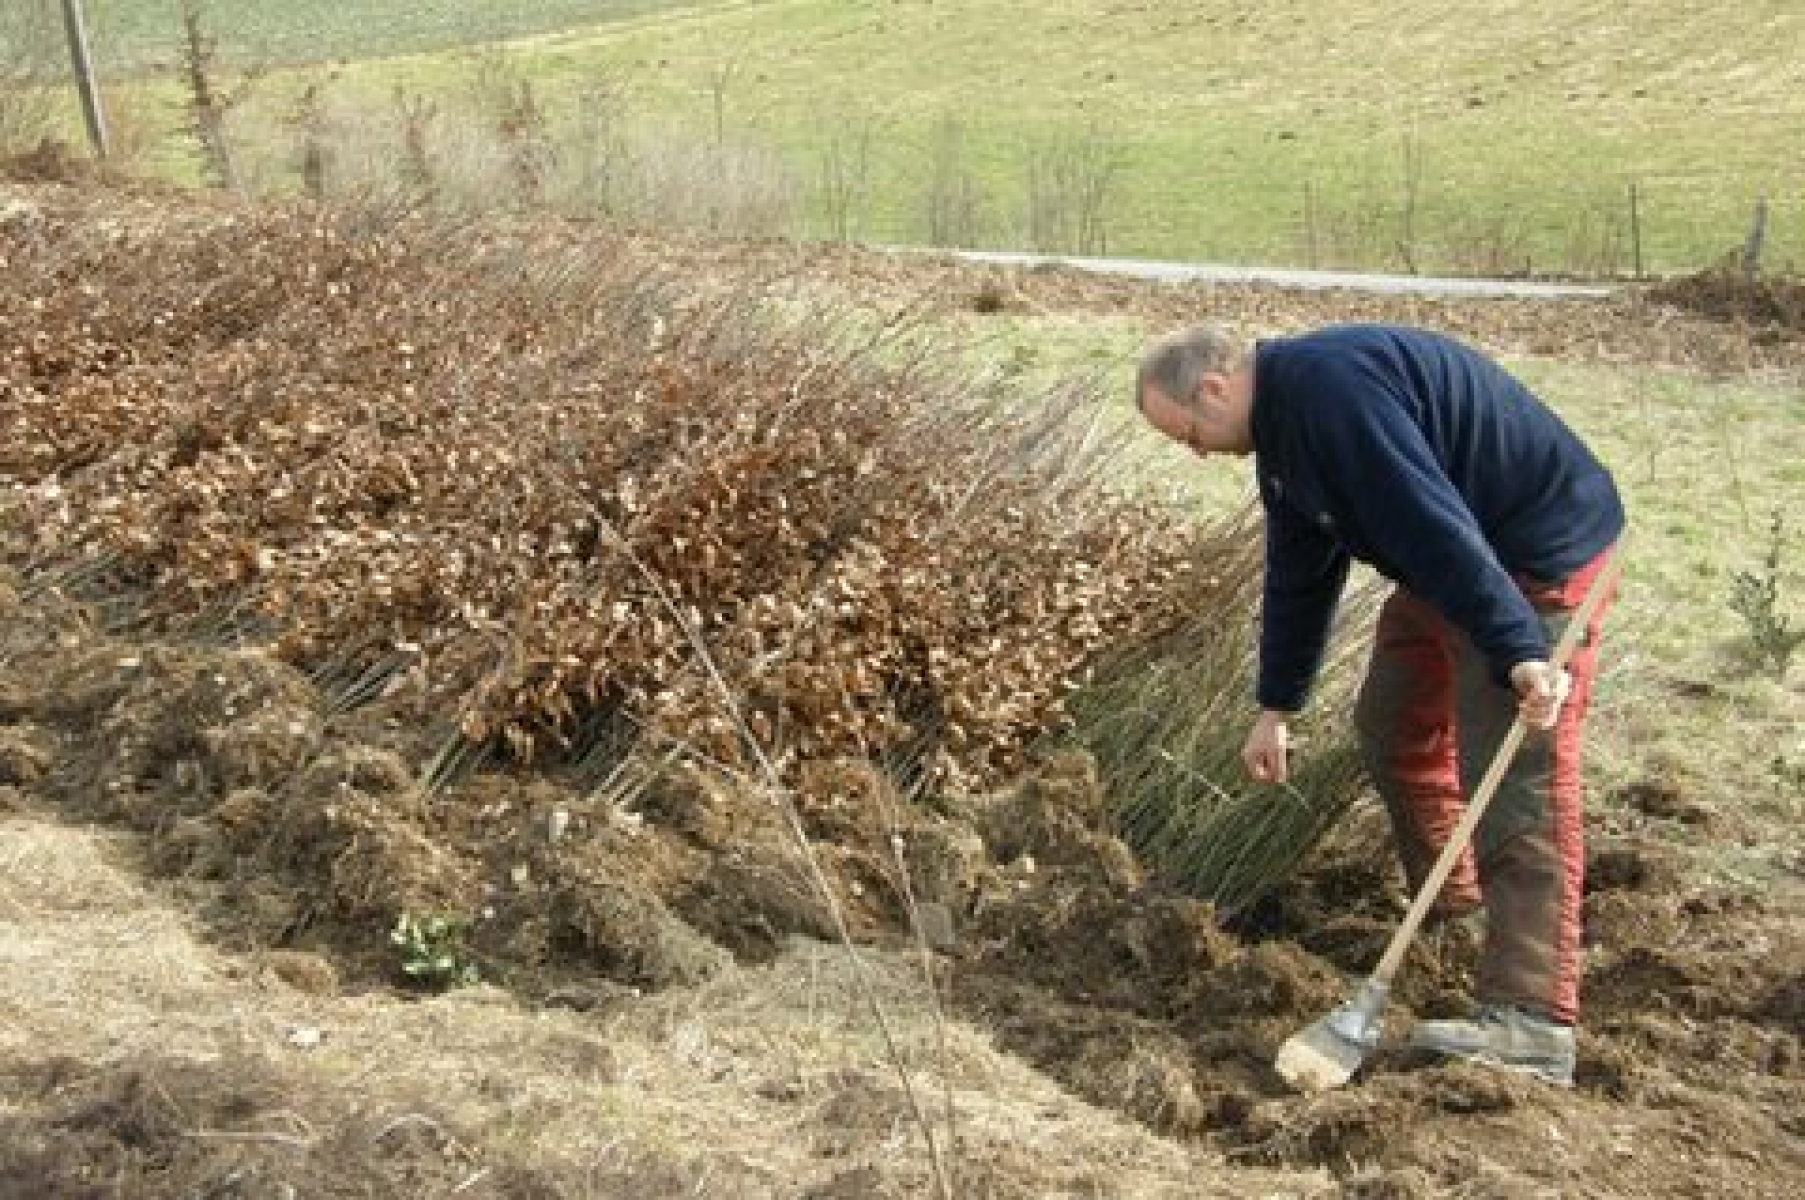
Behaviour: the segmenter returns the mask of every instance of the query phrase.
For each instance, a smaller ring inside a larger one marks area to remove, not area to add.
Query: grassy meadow
[[[1706,379],[1672,369],[1583,367],[1543,362],[1518,364],[1609,462],[1625,495],[1633,527],[1632,559],[1608,637],[1613,645],[1598,697],[1598,752],[1592,779],[1604,791],[1638,782],[1668,784],[1759,833],[1751,839],[1718,836],[1706,829],[1688,833],[1711,866],[1744,883],[1767,882],[1778,865],[1797,872],[1804,843],[1794,835],[1805,813],[1805,658],[1797,654],[1784,678],[1751,663],[1751,627],[1729,604],[1738,571],[1765,577],[1774,514],[1782,515],[1778,609],[1794,630],[1805,624],[1805,518],[1797,504],[1805,492],[1805,467],[1789,449],[1805,440],[1805,389],[1796,378]]]
[[[530,15],[467,2],[420,11],[389,5],[214,5],[222,72],[269,63],[235,114],[235,134],[272,184],[290,177],[296,101],[310,86],[336,106],[345,136],[368,141],[371,123],[394,125],[397,91],[435,99],[440,122],[465,136],[502,118],[473,108],[469,50],[418,51],[463,33],[471,43],[507,31],[511,95],[526,87],[565,168],[630,118],[679,157],[733,149],[732,169],[689,168],[687,188],[708,177],[782,193],[782,212],[752,231],[1193,259],[1479,273],[1621,274],[1694,270],[1738,249],[1766,199],[1768,265],[1805,262],[1805,172],[1796,151],[1805,126],[1805,12],[1788,0],[1750,0],[1731,9],[1697,0],[1575,0],[1559,5],[1471,0],[1283,0],[1251,9],[1225,0],[845,4],[840,0],[786,0],[677,6],[641,0],[559,0]],[[107,6],[128,63],[174,43],[173,0]],[[170,74],[157,71],[122,83],[152,102],[138,111],[175,113],[180,95]],[[163,169],[183,169],[154,129],[145,136]],[[584,189],[572,183],[565,200],[581,209]]]
[[[703,7],[708,0],[432,0],[428,3],[399,3],[392,0],[198,0],[197,6],[210,32],[238,63],[268,66],[348,60],[441,50],[503,38],[514,38],[677,8]],[[175,60],[184,0],[86,0],[84,5],[99,51],[112,66],[135,71]]]

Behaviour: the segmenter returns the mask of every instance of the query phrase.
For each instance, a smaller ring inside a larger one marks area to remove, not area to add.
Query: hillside
[[[1573,0],[1569,3],[1285,0],[1253,7],[1221,0],[1164,3],[1082,0],[1054,5],[983,0],[849,4],[825,0],[768,1],[677,10],[517,43],[515,62],[553,112],[567,110],[580,90],[605,85],[638,111],[679,118],[700,134],[779,149],[802,228],[887,241],[1022,245],[1187,259],[1376,265],[1432,270],[1612,273],[1692,269],[1741,245],[1758,199],[1771,202],[1769,262],[1805,261],[1805,223],[1795,205],[1805,186],[1796,148],[1805,129],[1805,13],[1785,0],[1754,0],[1727,10],[1705,0]],[[457,78],[452,61],[348,66],[333,85],[375,99],[400,81],[423,87]]]
[[[430,3],[395,3],[383,0],[199,0],[194,6],[226,52],[243,62],[270,66],[444,50],[505,38],[523,37],[636,16],[667,9],[704,7],[708,0],[537,0],[496,4],[493,0],[434,0]],[[136,71],[175,61],[185,0],[85,0],[97,56],[110,69]]]

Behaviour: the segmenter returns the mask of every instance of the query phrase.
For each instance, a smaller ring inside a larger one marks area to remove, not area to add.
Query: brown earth
[[[940,1002],[956,992],[957,955],[935,963],[936,994],[899,927],[888,829],[901,824],[919,902],[966,906],[993,875],[970,825],[904,809],[866,770],[847,766],[835,798],[801,815],[838,902],[866,945],[857,958],[818,939],[834,931],[768,798],[684,772],[618,803],[546,777],[480,776],[429,802],[413,786],[414,735],[373,710],[334,715],[305,678],[252,652],[153,642],[102,630],[97,614],[52,595],[22,596],[17,574],[0,575],[0,1199],[100,1197],[896,1197],[933,1194],[923,1120],[959,1197],[1315,1195],[1328,1185],[1323,1172],[1275,1167],[1246,1172],[1203,1143],[1180,1143],[1069,1093]],[[472,915],[466,950],[486,982],[438,994],[404,975],[388,932],[400,912]]]
[[[931,1194],[921,1135],[852,966],[829,945],[838,911],[857,940],[961,1195],[1681,1196],[1782,1193],[1805,1178],[1805,942],[1796,910],[1776,898],[1697,888],[1657,834],[1683,801],[1651,786],[1626,806],[1648,816],[1641,836],[1595,837],[1587,908],[1589,1009],[1576,1090],[1382,1052],[1357,1087],[1311,1099],[1287,1094],[1269,1068],[1279,1042],[1338,1001],[1348,978],[1371,968],[1402,907],[1368,836],[1343,836],[1293,885],[1226,928],[1210,907],[1160,889],[1108,833],[1093,767],[1080,755],[1051,755],[1018,789],[929,808],[903,802],[870,768],[843,763],[797,817],[833,902],[815,888],[782,805],[746,784],[670,769],[639,788],[584,792],[550,775],[478,774],[430,801],[412,783],[425,746],[375,706],[335,714],[306,678],[249,650],[143,640],[12,573],[0,588],[0,828],[4,1038],[0,1043],[0,1196],[458,1195],[527,1196],[726,1194],[864,1196]],[[462,953],[488,983],[433,999],[403,975],[386,933],[399,913],[470,915]],[[1404,968],[1393,1018],[1458,1010],[1474,946],[1457,930],[1425,938]],[[921,912],[936,992],[922,986],[907,916]]]
[[[822,763],[799,808],[751,781],[665,766],[596,783],[556,772],[479,772],[430,797],[416,784],[436,745],[380,701],[346,711],[305,676],[252,650],[135,634],[126,609],[80,605],[20,570],[0,573],[0,1197],[528,1197],[726,1195],[877,1197],[933,1194],[928,1130],[956,1196],[1693,1196],[1793,1194],[1805,1186],[1805,946],[1797,889],[1726,893],[1692,875],[1674,834],[1735,820],[1657,781],[1634,786],[1593,834],[1587,902],[1587,1017],[1576,1089],[1413,1060],[1389,1044],[1355,1087],[1311,1099],[1286,1093],[1269,1066],[1282,1039],[1332,1006],[1378,955],[1403,909],[1369,812],[1358,814],[1292,885],[1232,922],[1147,878],[1107,826],[1093,767],[1080,755],[1048,755],[1017,788],[924,806],[860,763]],[[1429,320],[1523,352],[1678,362],[1723,369],[1805,362],[1797,330],[1707,301],[1649,295],[1571,306],[1151,287],[1063,271],[1014,272],[845,251],[672,246],[670,255],[766,260],[772,273],[824,270],[860,291],[923,295],[981,317],[1020,306],[1174,321],[1223,314],[1266,327],[1355,316]],[[1475,952],[1467,932],[1426,934],[1401,976],[1391,1025],[1460,1009]],[[389,932],[401,914],[459,918],[443,949],[485,982],[439,994],[405,973]],[[57,202],[157,206],[157,199],[62,197]],[[842,928],[863,947],[855,959],[834,944]],[[29,198],[0,219],[31,221]]]

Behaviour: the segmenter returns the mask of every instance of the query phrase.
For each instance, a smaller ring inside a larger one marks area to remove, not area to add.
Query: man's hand
[[[1536,730],[1548,730],[1554,727],[1571,688],[1571,679],[1566,669],[1557,670],[1547,661],[1533,660],[1517,664],[1511,671],[1510,680],[1518,697],[1519,715],[1526,725]]]
[[[1285,782],[1288,776],[1287,754],[1290,738],[1287,712],[1264,710],[1249,733],[1242,752],[1245,766],[1252,778],[1265,782]]]

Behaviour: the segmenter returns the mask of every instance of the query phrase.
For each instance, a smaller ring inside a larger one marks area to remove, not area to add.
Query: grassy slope
[[[332,88],[381,109],[395,81],[454,92],[468,79],[467,55],[379,60],[412,47],[565,28],[517,42],[518,62],[553,105],[602,78],[622,83],[638,108],[712,127],[711,79],[730,68],[725,114],[732,136],[783,146],[806,189],[818,178],[824,143],[870,132],[874,191],[854,230],[873,240],[925,241],[927,184],[944,122],[956,118],[983,204],[977,242],[1019,245],[1024,235],[1024,149],[1056,139],[1094,139],[1119,157],[1106,225],[1111,252],[1221,260],[1404,266],[1403,243],[1420,269],[1483,272],[1527,264],[1541,271],[1629,268],[1627,185],[1640,187],[1645,260],[1652,270],[1691,270],[1741,244],[1757,197],[1774,203],[1768,262],[1805,264],[1805,168],[1796,152],[1805,124],[1805,14],[1793,0],[1745,0],[1730,16],[1709,0],[1276,0],[1254,8],[1227,0],[944,0],[852,5],[841,0],[766,0],[678,5],[647,0],[553,0],[532,9],[464,1],[432,7],[247,0],[212,14],[228,64],[299,57],[362,56],[334,73]],[[179,0],[111,0],[123,44],[149,45],[153,19]],[[274,75],[258,89],[264,122],[278,118],[303,80]],[[1416,163],[1414,233],[1405,232],[1407,156]]]
[[[540,43],[532,69],[549,83],[623,71],[643,101],[708,119],[708,78],[725,64],[736,64],[728,101],[732,125],[788,144],[805,163],[810,144],[868,123],[879,132],[880,194],[866,232],[880,238],[919,240],[932,131],[951,114],[963,121],[999,238],[1019,223],[1021,146],[1032,141],[1095,128],[1125,155],[1110,224],[1116,251],[1177,256],[1296,260],[1303,255],[1305,186],[1314,189],[1319,247],[1343,237],[1387,248],[1397,241],[1406,140],[1420,153],[1419,241],[1529,240],[1542,264],[1583,259],[1624,220],[1626,184],[1644,188],[1645,238],[1651,262],[1684,267],[1739,243],[1758,195],[1777,203],[1775,254],[1805,261],[1805,222],[1785,207],[1805,186],[1796,147],[1805,127],[1805,64],[1790,49],[1805,42],[1805,15],[1792,0],[1746,0],[1731,17],[1706,0],[1574,0],[1555,6],[1521,0],[1277,0],[1254,8],[1225,0],[1070,0],[1058,5],[1018,2],[848,4],[830,0],[770,0],[632,21]]]
[[[439,49],[497,38],[525,36],[673,8],[705,5],[709,0],[379,0],[197,0],[207,28],[234,61],[273,64],[359,58]],[[110,67],[130,67],[173,60],[180,38],[183,0],[87,0],[85,7],[95,34],[96,52]]]
[[[1594,774],[1606,785],[1640,779],[1666,780],[1765,834],[1751,841],[1698,830],[1699,847],[1722,873],[1746,880],[1767,879],[1777,858],[1800,853],[1805,797],[1795,782],[1805,767],[1805,660],[1797,655],[1784,682],[1747,666],[1747,625],[1728,606],[1733,572],[1761,572],[1776,508],[1785,514],[1780,608],[1797,628],[1805,619],[1805,532],[1796,503],[1805,492],[1805,466],[1789,448],[1805,442],[1805,388],[1799,381],[1757,378],[1705,380],[1670,370],[1580,368],[1539,362],[1523,365],[1525,375],[1553,397],[1613,468],[1630,509],[1634,535],[1631,564],[1614,623],[1612,657],[1599,692],[1600,751]]]

